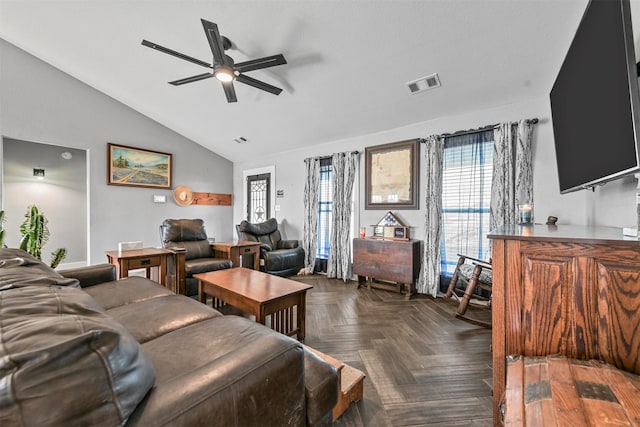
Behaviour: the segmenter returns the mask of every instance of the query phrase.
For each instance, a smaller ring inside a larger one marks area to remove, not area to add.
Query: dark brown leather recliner
[[[262,223],[250,223],[244,219],[236,228],[239,239],[249,241],[256,241],[261,243],[260,253],[261,261],[261,270],[267,273],[285,277],[295,275],[304,267],[305,252],[297,240],[283,240],[279,231],[277,222],[274,217]]]
[[[232,267],[231,260],[216,258],[207,237],[202,219],[165,219],[160,227],[161,244],[165,248],[174,250],[178,254],[175,268],[178,280],[178,293],[193,297],[198,295],[198,286],[197,279],[193,278],[194,274],[220,270]]]

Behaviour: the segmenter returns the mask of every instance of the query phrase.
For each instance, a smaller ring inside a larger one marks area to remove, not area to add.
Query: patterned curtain
[[[429,294],[435,298],[439,289],[441,262],[440,242],[441,228],[442,196],[442,173],[444,142],[440,136],[429,136],[425,141],[425,190],[426,195],[425,202],[425,229],[423,258],[417,290],[420,293]]]
[[[318,229],[318,193],[320,169],[320,159],[316,158],[308,158],[304,160],[306,169],[306,176],[304,192],[304,218],[303,241],[303,248],[305,252],[305,274],[312,274],[314,269],[317,249]]]
[[[518,204],[533,203],[532,145],[532,138],[533,124],[528,120],[521,120],[517,122],[502,123],[494,130],[494,150],[492,188],[490,225],[491,230],[506,224],[515,224],[518,220]]]
[[[351,218],[353,190],[359,154],[354,152],[346,152],[344,153],[333,153],[332,158],[333,190],[333,199],[332,220],[330,238],[330,247],[327,264],[327,278],[341,278],[346,282],[351,276]]]

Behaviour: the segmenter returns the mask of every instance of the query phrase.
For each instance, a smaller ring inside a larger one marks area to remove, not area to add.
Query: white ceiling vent
[[[441,86],[439,77],[437,73],[406,83],[411,93],[414,94],[427,90],[439,87]]]
[[[244,137],[240,136],[232,139],[239,144],[243,144],[248,142],[248,139]]]

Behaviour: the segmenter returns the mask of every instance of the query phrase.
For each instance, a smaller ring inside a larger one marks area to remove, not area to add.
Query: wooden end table
[[[253,270],[259,270],[260,258],[260,243],[252,241],[241,241],[219,242],[212,242],[211,246],[216,254],[216,257],[222,257],[231,260],[234,267],[240,267],[241,265],[240,260],[243,255],[253,255]]]
[[[116,266],[117,276],[120,279],[128,277],[129,270],[140,269],[145,269],[145,277],[150,278],[164,286],[167,286],[166,276],[167,276],[168,257],[174,255],[171,250],[159,248],[142,248],[144,249],[121,251],[107,251],[106,254],[109,263]],[[155,267],[156,269],[152,277],[150,269]],[[169,284],[173,286],[176,284]]]
[[[247,313],[255,316],[257,322],[266,325],[266,317],[271,316],[270,325],[272,329],[289,336],[297,335],[298,341],[303,341],[305,337],[305,315],[306,291],[314,287],[299,282],[254,270],[240,267],[196,274],[193,277],[199,280],[199,300],[205,304],[207,295],[217,298]],[[296,314],[294,318],[294,307]]]

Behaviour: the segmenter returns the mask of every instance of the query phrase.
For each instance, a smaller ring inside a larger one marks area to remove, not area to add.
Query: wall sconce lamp
[[[34,168],[33,171],[33,176],[40,180],[43,180],[45,176],[45,169],[38,168]]]

